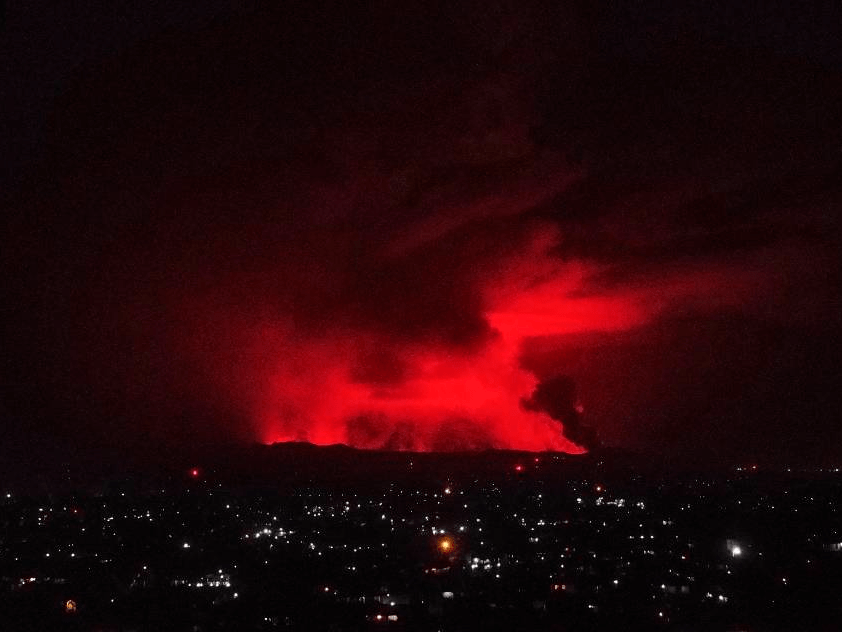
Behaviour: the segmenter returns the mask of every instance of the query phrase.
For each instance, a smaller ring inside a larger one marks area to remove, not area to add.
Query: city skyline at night
[[[0,31],[0,630],[102,632],[260,630],[668,630],[676,632],[759,632],[840,629],[842,414],[842,4],[792,1],[432,0],[337,2],[333,0],[63,3],[34,1],[2,4]]]

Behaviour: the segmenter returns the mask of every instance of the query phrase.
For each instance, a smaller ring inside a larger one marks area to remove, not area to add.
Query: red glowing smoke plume
[[[498,448],[582,452],[588,442],[580,429],[563,435],[564,415],[554,410],[551,379],[536,392],[540,380],[520,364],[524,343],[552,346],[556,341],[597,332],[624,331],[646,324],[664,310],[686,302],[739,303],[741,295],[756,288],[750,269],[741,276],[734,271],[684,271],[661,275],[658,281],[594,294],[587,289],[601,269],[582,262],[564,262],[553,254],[561,240],[557,230],[545,225],[530,231],[519,247],[497,257],[474,259],[468,272],[451,280],[460,287],[460,301],[476,306],[477,314],[458,312],[455,324],[447,302],[433,307],[443,310],[415,322],[427,301],[436,301],[440,286],[424,275],[408,293],[380,296],[368,306],[332,305],[332,315],[303,325],[294,317],[268,318],[242,326],[236,344],[236,357],[226,368],[235,398],[246,410],[263,442],[306,441],[318,444],[345,443],[356,447],[408,450],[449,450],[493,447]],[[377,293],[380,281],[355,291]],[[404,331],[394,312],[407,319]],[[573,407],[577,420],[582,408],[575,401]],[[466,331],[451,330],[468,320]]]
[[[646,314],[634,296],[578,297],[589,272],[583,265],[564,264],[549,254],[559,238],[555,230],[544,227],[529,234],[527,243],[514,254],[493,262],[476,261],[479,266],[486,265],[487,277],[474,277],[480,315],[466,342],[434,336],[406,336],[346,322],[322,323],[319,330],[297,330],[293,318],[286,322],[266,322],[252,328],[245,357],[253,360],[237,367],[247,379],[236,387],[247,403],[263,442],[299,440],[321,444],[344,443],[358,447],[416,450],[446,450],[489,447],[535,450],[583,451],[583,447],[562,436],[562,425],[539,407],[522,405],[539,383],[538,377],[520,367],[522,342],[528,338],[625,329],[643,322]]]

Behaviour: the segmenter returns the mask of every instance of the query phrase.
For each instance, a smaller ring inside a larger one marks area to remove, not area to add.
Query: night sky
[[[271,10],[219,0],[188,9],[174,2],[6,3],[0,35],[2,186],[2,452],[20,461],[51,446],[97,453],[181,448],[206,443],[300,440],[368,448],[446,450],[495,447],[579,452],[597,445],[717,462],[842,463],[840,267],[842,188],[842,11],[837,3],[725,2],[446,2],[286,3]]]

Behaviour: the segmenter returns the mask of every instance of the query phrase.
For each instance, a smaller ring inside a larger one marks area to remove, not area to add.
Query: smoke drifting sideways
[[[315,318],[312,304],[301,314],[294,305],[285,317],[240,321],[229,315],[221,319],[228,333],[214,337],[234,354],[221,362],[215,351],[217,384],[228,385],[230,398],[248,416],[263,442],[305,441],[323,445],[341,443],[360,448],[424,451],[444,451],[491,448],[580,453],[597,446],[594,432],[582,424],[571,378],[544,379],[521,366],[524,342],[552,345],[565,337],[629,330],[649,322],[675,301],[712,293],[710,285],[683,273],[679,279],[664,275],[661,283],[595,295],[586,291],[588,280],[599,271],[583,263],[562,261],[556,254],[561,237],[555,226],[533,225],[516,239],[509,230],[488,239],[492,248],[483,256],[463,242],[477,239],[473,227],[450,239],[450,246],[439,251],[439,245],[408,256],[409,268],[391,258],[374,255],[376,263],[353,288],[350,301],[316,302],[320,311]],[[202,325],[195,328],[207,330],[211,309],[200,309]],[[377,265],[388,271],[391,282],[379,277]],[[736,274],[727,278],[738,285]]]
[[[471,201],[471,221],[397,254],[392,245],[417,229],[412,225],[358,263],[352,280],[338,294],[317,302],[319,318],[314,318],[312,303],[305,313],[262,323],[240,347],[247,350],[240,359],[253,359],[236,371],[250,379],[234,388],[237,399],[250,405],[249,412],[264,442],[303,440],[319,444],[346,443],[357,447],[414,450],[447,450],[495,448],[581,452],[597,446],[595,433],[582,423],[573,383],[556,372],[537,374],[524,368],[524,347],[551,349],[594,335],[627,332],[643,328],[674,309],[713,310],[742,306],[768,282],[762,269],[744,263],[666,268],[644,282],[605,287],[598,284],[604,266],[582,259],[564,260],[564,236],[557,225],[534,220],[513,201],[505,219],[484,214]]]

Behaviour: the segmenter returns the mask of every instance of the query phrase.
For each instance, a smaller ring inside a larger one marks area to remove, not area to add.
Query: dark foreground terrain
[[[501,452],[456,454],[362,453],[340,447],[284,446],[248,448],[224,458],[210,455],[183,468],[81,481],[69,471],[58,481],[5,487],[0,498],[0,630],[697,630],[702,631],[839,630],[842,618],[842,524],[839,511],[842,477],[835,471],[770,471],[750,465],[707,474],[663,468],[638,458],[612,454],[573,456]]]

